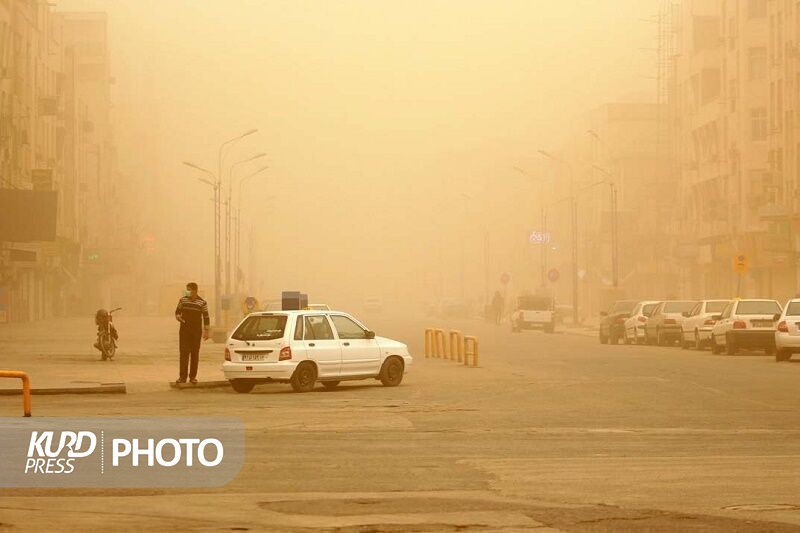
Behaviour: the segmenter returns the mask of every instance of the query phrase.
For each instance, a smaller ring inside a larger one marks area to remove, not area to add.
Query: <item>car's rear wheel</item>
[[[666,346],[666,338],[662,335],[661,331],[657,329],[656,334],[656,344],[660,346]]]
[[[255,385],[255,382],[247,380],[239,379],[232,379],[230,383],[234,391],[238,393],[248,393],[252,391]]]
[[[690,344],[686,339],[685,333],[682,330],[680,339],[681,347],[683,350],[687,350],[690,348]]]
[[[388,358],[384,363],[379,376],[381,383],[385,386],[391,387],[399,385],[402,381],[403,377],[404,365],[403,361],[398,357],[394,356]]]
[[[697,350],[702,350],[703,348],[702,342],[700,340],[699,336],[699,332],[695,329],[694,336],[694,348]]]
[[[335,389],[340,383],[340,381],[323,381],[322,384],[326,389]]]
[[[722,347],[717,344],[715,338],[714,334],[712,333],[710,337],[710,341],[709,342],[712,355],[713,354],[720,354],[722,350]]]
[[[776,362],[788,361],[791,357],[791,353],[789,350],[783,349],[777,349],[775,352],[775,358]]]
[[[299,365],[295,370],[290,380],[290,384],[293,390],[300,393],[312,391],[316,382],[317,375],[315,366],[311,363],[305,362]]]
[[[732,338],[728,335],[726,335],[726,340],[725,351],[727,355],[734,355],[738,352],[738,348]]]

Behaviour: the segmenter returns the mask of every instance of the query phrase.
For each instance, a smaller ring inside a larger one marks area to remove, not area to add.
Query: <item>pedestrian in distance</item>
[[[186,290],[180,299],[175,311],[175,317],[180,322],[179,339],[179,377],[176,381],[176,384],[186,383],[188,378],[191,384],[196,384],[201,340],[208,340],[210,321],[207,302],[198,295],[198,283],[191,282],[186,285]]]
[[[501,322],[503,312],[504,302],[503,296],[501,295],[500,291],[496,291],[493,297],[491,306],[492,310],[493,316],[495,323],[499,325]]]

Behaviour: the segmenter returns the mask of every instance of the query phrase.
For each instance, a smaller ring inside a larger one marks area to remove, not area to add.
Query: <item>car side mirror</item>
[[[365,338],[368,339],[374,339],[375,337],[375,332],[373,331],[366,331],[365,334]]]
[[[775,321],[777,321],[781,318],[781,314],[780,313],[776,313],[773,317],[774,322]]]
[[[601,317],[605,317],[608,316],[608,312],[606,311],[601,311],[600,314]]]

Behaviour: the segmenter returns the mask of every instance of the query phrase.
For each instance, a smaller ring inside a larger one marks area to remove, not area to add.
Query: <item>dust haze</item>
[[[516,165],[544,177],[555,172],[538,161],[537,148],[558,150],[581,114],[608,101],[647,101],[655,98],[655,68],[653,16],[658,12],[658,2],[619,1],[612,7],[594,2],[334,2],[59,1],[55,10],[107,12],[113,123],[119,161],[121,187],[132,207],[119,224],[134,226],[141,237],[152,237],[155,244],[138,283],[151,290],[195,278],[208,292],[214,281],[213,191],[196,180],[203,175],[181,164],[185,160],[216,172],[219,144],[253,127],[259,131],[229,148],[224,159],[223,186],[227,187],[229,164],[264,151],[268,156],[236,167],[234,181],[267,164],[269,168],[246,184],[241,203],[241,262],[244,278],[241,291],[261,298],[278,297],[281,290],[303,290],[316,300],[344,306],[372,297],[418,304],[446,297],[467,298],[479,305],[504,271],[511,273],[517,290],[538,286],[536,256],[529,257],[528,231],[537,229],[539,197],[535,183],[514,171]],[[114,299],[114,288],[103,297]]]

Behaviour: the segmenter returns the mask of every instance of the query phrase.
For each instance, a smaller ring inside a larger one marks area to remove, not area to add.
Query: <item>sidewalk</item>
[[[118,351],[113,361],[101,361],[98,351],[92,346],[96,337],[96,330],[92,318],[70,318],[18,324],[0,324],[0,368],[28,372],[32,388],[93,387],[111,383],[125,383],[128,392],[164,390],[178,377],[178,325],[172,317],[128,317],[121,313],[115,316],[115,323],[120,335]],[[201,348],[198,378],[202,381],[222,380],[223,345],[204,342]],[[20,389],[20,382],[16,379],[0,379],[0,389]]]

